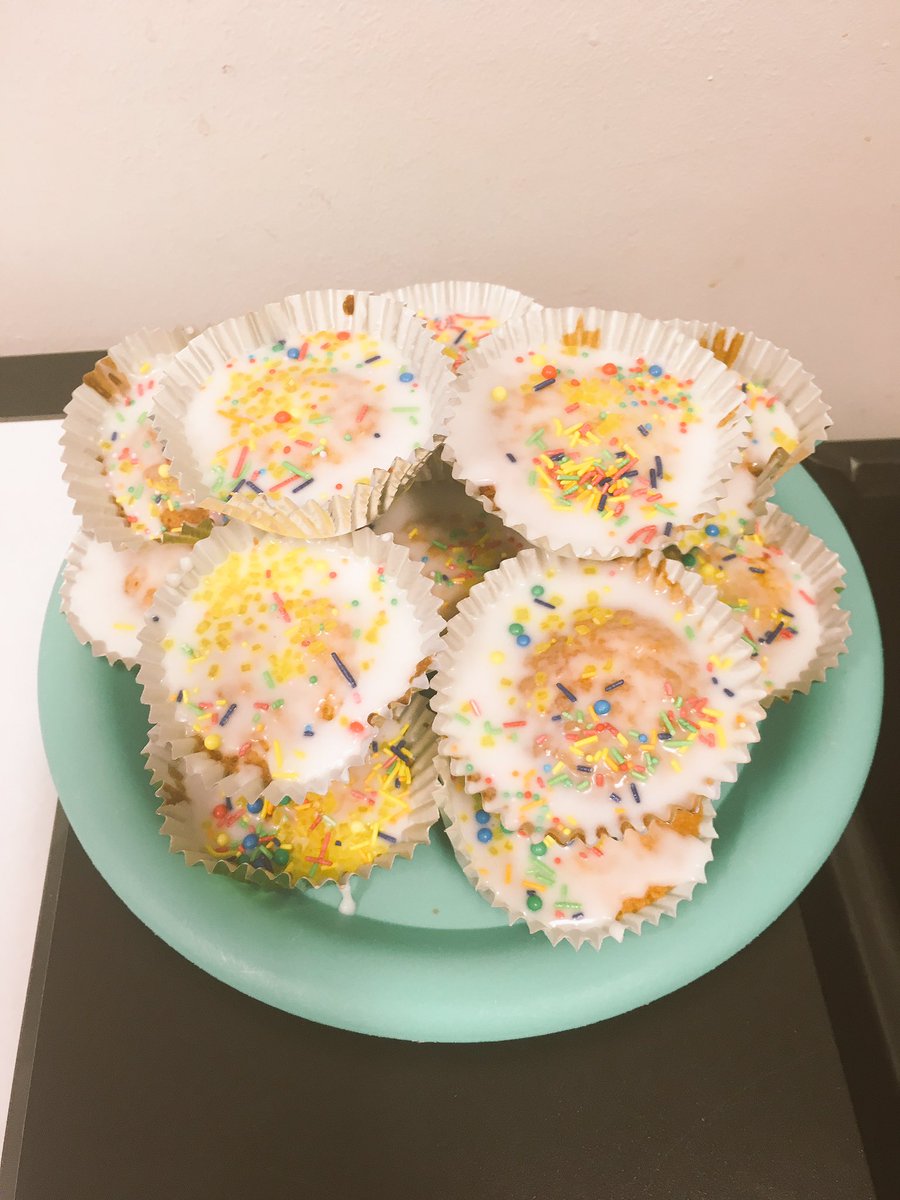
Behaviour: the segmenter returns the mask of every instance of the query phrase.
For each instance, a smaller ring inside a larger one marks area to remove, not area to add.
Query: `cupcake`
[[[169,574],[177,570],[189,548],[182,545],[148,541],[119,549],[80,530],[68,552],[62,591],[62,608],[71,627],[82,644],[90,644],[94,656],[105,657],[112,663],[122,661],[129,669],[136,664],[140,647],[139,635],[146,621],[157,590]]]
[[[837,556],[807,529],[773,505],[768,505],[763,516],[732,536],[715,524],[706,525],[703,539],[693,537],[685,540],[681,562],[717,590],[720,600],[729,606],[741,623],[743,634],[760,668],[768,699],[787,698],[795,691],[807,692],[814,681],[821,681],[845,650],[849,630],[847,613],[837,605],[844,574]]]
[[[410,311],[396,300],[359,293],[315,292],[290,297],[249,316],[223,322],[196,338],[174,359],[157,402],[157,419],[172,458],[187,484],[207,497],[212,507],[267,530],[307,537],[328,537],[370,524],[421,468],[433,446],[453,379],[449,363]]]
[[[539,311],[504,326],[472,355],[459,377],[459,394],[450,407],[444,455],[468,492],[530,541],[546,549],[583,558],[605,559],[636,555],[672,540],[673,531],[693,523],[698,514],[710,512],[723,491],[747,428],[733,376],[700,344],[659,323],[623,313],[567,309]]]
[[[499,285],[470,282],[454,281],[409,285],[387,294],[413,309],[435,341],[439,343],[456,371],[460,369],[468,354],[505,323],[541,307],[536,301],[516,291]]]
[[[706,865],[712,860],[713,812],[710,800],[698,801],[695,808],[679,810],[668,823],[653,819],[644,833],[629,828],[619,841],[606,836],[592,846],[576,841],[563,845],[550,836],[531,838],[525,830],[509,830],[498,815],[485,810],[476,796],[469,795],[459,781],[449,776],[440,798],[448,822],[447,833],[461,867],[478,892],[495,907],[506,910],[510,924],[523,920],[531,933],[542,933],[555,945],[564,940],[579,948],[586,943],[598,948],[609,936],[620,942],[628,929],[638,933],[646,920],[657,925],[662,915],[674,916],[679,902],[690,899],[696,885],[705,881]]]
[[[435,797],[434,742],[426,699],[419,693],[393,716],[386,718],[371,741],[364,762],[351,768],[347,782],[334,781],[324,793],[271,801],[238,793],[221,798],[205,788],[197,775],[175,776],[165,750],[151,742],[146,751],[154,782],[164,781],[163,833],[170,838],[172,851],[184,854],[190,863],[201,862],[211,871],[224,868],[254,882],[277,881],[281,887],[307,883],[317,887],[329,881],[344,885],[355,875],[367,877],[375,867],[389,867],[396,857],[410,858],[417,846],[428,842],[429,831],[438,815]]]
[[[829,411],[813,378],[789,353],[754,335],[712,323],[673,321],[671,325],[709,348],[720,361],[739,376],[750,420],[750,437],[743,451],[743,461],[756,475],[767,470],[775,477],[811,454],[817,443],[823,440],[831,423]]]
[[[464,777],[467,792],[480,795],[485,810],[499,815],[507,828],[551,835],[562,842],[620,836],[627,825],[642,829],[651,818],[670,819],[674,810],[694,805],[697,797],[717,798],[722,783],[736,779],[737,765],[747,760],[762,717],[760,672],[732,614],[698,578],[660,555],[603,563],[552,557],[530,548],[504,563],[469,594],[448,626],[435,680],[435,728],[454,775]]]
[[[87,374],[65,410],[62,439],[64,474],[74,506],[87,532],[118,547],[139,545],[149,541],[192,543],[210,530],[209,515],[183,487],[164,452],[153,423],[155,404],[166,369],[189,338],[187,330],[141,330],[117,345]]]
[[[441,614],[447,620],[453,615],[459,602],[484,575],[525,547],[525,541],[469,496],[461,485],[450,477],[417,481],[393,502],[388,511],[373,525],[376,533],[391,533],[396,541],[408,548],[412,558],[420,562],[424,574],[431,580],[433,592],[441,603]]]
[[[373,733],[394,702],[404,702],[431,662],[441,627],[435,599],[405,550],[365,529],[349,537],[311,544],[263,534],[233,521],[196,548],[186,572],[157,595],[153,613],[160,618],[144,627],[139,677],[154,729],[152,738],[221,797],[242,791],[247,798],[265,797],[273,803],[323,790],[366,757]]]

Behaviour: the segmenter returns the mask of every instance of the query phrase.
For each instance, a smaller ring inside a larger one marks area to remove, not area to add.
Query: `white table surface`
[[[0,729],[5,730],[3,804],[8,828],[15,830],[0,875],[0,1139],[5,1129],[13,1073],[47,861],[56,797],[42,748],[37,707],[37,655],[43,616],[53,583],[77,525],[62,477],[58,445],[61,421],[0,422],[0,453],[4,467],[0,475],[0,528],[7,557],[0,595],[0,660],[6,685],[0,692]]]

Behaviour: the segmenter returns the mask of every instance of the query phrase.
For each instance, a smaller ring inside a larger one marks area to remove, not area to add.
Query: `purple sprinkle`
[[[616,792],[610,792],[610,798],[613,802],[617,803],[621,803],[621,798]]]
[[[633,797],[636,803],[640,804],[641,802],[640,795],[636,784],[632,782],[630,785],[630,789]]]
[[[576,696],[566,686],[561,683],[557,682],[556,686],[561,691],[564,696],[572,702],[576,702],[577,700]]]
[[[220,728],[226,724],[230,719],[237,707],[236,703],[232,703],[226,710],[220,719],[219,724]]]
[[[723,691],[726,696],[730,697],[734,697],[734,692],[728,688],[724,688]]]
[[[308,479],[303,481],[299,484],[291,489],[292,494],[296,494],[298,492],[302,490],[314,482],[312,477]]]
[[[603,689],[607,692],[611,691],[623,685],[625,683],[624,679],[620,679],[608,685]]]
[[[657,485],[656,480],[656,469],[651,467],[649,473],[649,481],[651,489],[655,489]]]
[[[552,385],[557,381],[555,376],[552,378],[546,379],[534,386],[533,391],[537,392]]]
[[[592,773],[593,769],[590,765],[578,765],[577,770],[583,772],[588,773]]]
[[[664,528],[664,536],[668,537],[671,536],[672,531],[673,527],[671,522],[667,522]]]
[[[661,478],[664,473],[663,468],[662,461],[659,455],[655,455],[655,465],[657,476]]]
[[[649,430],[643,425],[639,425],[638,430],[643,437],[649,436]]]
[[[380,830],[377,836],[390,843],[395,843],[397,838]]]
[[[462,340],[467,332],[464,328],[454,340],[453,344],[458,345]]]
[[[540,605],[549,609],[554,609],[557,607],[551,603],[539,598],[535,598],[535,603]]]
[[[507,451],[506,456],[510,462],[515,463],[518,461],[513,454]]]
[[[258,486],[250,479],[247,479],[242,481],[252,490],[257,494],[262,494],[263,489]]]
[[[730,561],[736,558],[738,556],[734,553],[732,553],[723,557],[722,561],[725,562]]]
[[[355,689],[357,685],[356,680],[336,652],[331,652],[331,656],[339,670],[351,687]]]
[[[382,357],[379,355],[375,355],[363,361],[365,364],[369,364],[379,360]]]

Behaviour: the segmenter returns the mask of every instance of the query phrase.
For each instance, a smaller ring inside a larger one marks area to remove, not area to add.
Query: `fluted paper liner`
[[[153,784],[164,801],[157,813],[164,818],[160,833],[169,838],[170,851],[183,855],[187,866],[202,864],[208,873],[229,875],[265,888],[318,888],[328,883],[345,884],[355,877],[368,878],[374,868],[389,869],[397,858],[411,859],[417,846],[428,844],[430,831],[438,817],[435,739],[427,699],[420,691],[404,706],[395,710],[395,720],[411,725],[404,738],[413,758],[412,778],[407,798],[410,808],[402,836],[394,843],[386,843],[384,850],[372,862],[363,864],[356,871],[344,873],[338,880],[301,878],[295,883],[287,870],[276,875],[249,864],[234,864],[212,854],[201,844],[190,811],[191,803],[181,764],[170,756],[167,748],[151,738],[143,751]]]
[[[434,449],[454,382],[450,365],[412,311],[393,298],[334,290],[296,294],[248,315],[227,320],[197,336],[176,356],[161,386],[156,404],[156,417],[167,451],[185,485],[196,493],[210,509],[247,522],[265,531],[312,539],[342,535],[371,523],[390,503],[397,491],[412,482]],[[394,344],[431,398],[432,414],[431,426],[422,430],[422,447],[382,468],[360,460],[359,467],[370,471],[371,482],[346,488],[323,503],[312,500],[298,502],[282,495],[235,493],[228,500],[212,497],[204,478],[204,465],[199,462],[184,427],[184,418],[193,400],[213,371],[237,357],[261,346],[324,330],[368,332]]]
[[[542,306],[529,296],[502,285],[469,281],[439,281],[409,285],[384,293],[405,304],[425,321],[441,319],[450,314],[490,317],[498,322],[498,327],[531,311],[538,311]],[[446,357],[451,358],[454,343],[440,343],[443,352],[451,351]],[[490,330],[484,337],[492,337],[496,330]],[[463,352],[463,362],[469,350]]]
[[[191,330],[177,328],[172,330],[144,329],[132,334],[110,350],[84,378],[66,407],[61,438],[63,473],[74,508],[85,529],[100,541],[108,542],[119,548],[139,546],[149,540],[191,543],[203,532],[190,526],[183,534],[174,535],[162,530],[157,539],[135,532],[116,505],[99,458],[100,427],[109,411],[109,399],[127,391],[140,376],[142,364],[149,362],[154,364],[173,355],[187,344]],[[192,504],[191,498],[184,488],[185,499]]]
[[[90,536],[83,529],[78,532],[67,553],[60,593],[60,608],[80,643],[89,646],[93,656],[106,658],[111,664],[122,662],[129,670],[137,664],[137,655],[124,653],[104,639],[90,633],[79,611],[73,595],[77,579],[84,568],[85,557],[89,549]],[[155,544],[144,542],[127,547],[140,553],[143,548],[149,549]],[[185,545],[184,554],[190,554],[190,547]],[[110,603],[115,604],[115,598],[111,597]],[[112,548],[117,552],[123,548]]]
[[[775,505],[769,504],[756,529],[765,543],[775,545],[808,576],[814,589],[814,597],[820,623],[820,633],[815,655],[796,679],[765,697],[763,703],[767,705],[777,699],[789,699],[794,693],[807,694],[815,682],[824,682],[828,670],[837,666],[840,656],[845,653],[850,632],[849,613],[839,606],[837,597],[842,588],[845,572],[836,554],[808,529]]]
[[[716,420],[718,443],[708,470],[708,478],[697,498],[696,515],[713,512],[749,436],[748,410],[739,389],[740,380],[699,343],[666,323],[634,314],[588,308],[539,309],[504,325],[468,357],[457,378],[457,387],[448,409],[442,454],[453,474],[486,509],[499,515],[504,523],[539,548],[568,557],[604,560],[639,555],[647,545],[656,549],[677,538],[678,524],[668,538],[661,531],[651,543],[611,543],[600,550],[590,541],[565,538],[565,514],[549,508],[540,528],[511,520],[494,488],[469,478],[464,453],[454,442],[454,416],[467,402],[475,377],[506,351],[545,343],[558,344],[582,322],[585,328],[602,330],[603,343],[614,345],[622,354],[664,359],[668,372],[693,379],[693,393],[701,397],[707,412]]]
[[[200,581],[232,553],[246,551],[263,539],[277,537],[232,520],[195,547],[189,563],[157,593],[151,612],[161,619],[147,623],[142,632],[137,680],[143,689],[142,701],[149,709],[153,740],[160,745],[179,748],[179,759],[188,753],[188,744],[197,750],[197,738],[175,718],[175,708],[165,681],[163,644],[179,606],[197,587]],[[424,664],[421,678],[411,679],[406,693],[384,704],[377,713],[371,714],[373,727],[391,711],[392,704],[406,703],[424,680],[424,673],[439,645],[443,627],[438,602],[431,592],[430,584],[404,546],[395,543],[389,535],[377,536],[368,528],[334,539],[331,545],[369,558],[375,566],[384,566],[386,576],[407,592],[421,628],[421,645],[417,659]],[[362,741],[357,751],[332,772],[324,769],[297,783],[278,778],[254,793],[267,799],[289,795],[300,798],[308,792],[326,790],[332,780],[347,780],[349,768],[365,759],[368,742]],[[218,766],[217,760],[201,755],[208,763]]]
[[[729,684],[746,723],[731,734],[728,747],[720,749],[717,772],[707,778],[705,787],[695,789],[698,798],[718,799],[722,784],[736,781],[739,766],[750,760],[750,746],[760,739],[758,725],[766,715],[760,703],[765,695],[761,673],[732,610],[719,599],[714,588],[704,583],[698,574],[655,551],[633,563],[634,571],[647,573],[648,585],[656,578],[679,587],[692,606],[690,624],[708,640],[711,655],[731,659]],[[514,584],[528,583],[553,566],[563,566],[565,560],[535,548],[527,548],[486,575],[459,604],[456,615],[448,622],[432,683],[435,693],[432,699],[440,754],[449,762],[452,775],[464,778],[466,791],[478,795],[480,785],[466,776],[465,763],[451,755],[451,737],[456,722],[447,690],[455,674],[457,660],[464,655],[476,628],[479,616]],[[673,805],[660,819],[669,820],[678,805]],[[619,829],[608,827],[608,832],[615,837]]]
[[[829,409],[812,375],[786,350],[780,348],[750,332],[744,333],[732,326],[725,327],[713,322],[675,320],[667,323],[715,351],[720,360],[743,379],[758,384],[778,396],[796,424],[799,433],[797,449],[789,453],[781,448],[776,448],[762,469],[773,482],[790,467],[800,462],[811,454],[817,444],[825,439],[832,421]]]
[[[449,774],[445,758],[438,761],[439,788],[438,801],[445,820],[445,830],[458,863],[474,889],[494,907],[505,912],[510,926],[522,920],[532,934],[542,933],[554,946],[565,940],[578,949],[587,944],[598,950],[609,937],[620,943],[628,930],[639,935],[645,924],[657,925],[663,916],[675,917],[679,904],[691,899],[697,884],[706,881],[705,865],[699,880],[676,884],[657,899],[633,912],[622,912],[604,924],[584,926],[572,921],[564,925],[556,925],[526,907],[519,908],[511,906],[480,876],[477,866],[465,851],[465,836],[461,816],[473,811],[473,801],[459,781]],[[710,799],[699,800],[700,818],[697,839],[704,844],[708,855],[706,865],[713,859],[712,842],[717,836],[714,827],[714,811]],[[619,846],[648,835],[629,828]],[[653,821],[659,825],[666,825],[661,821]]]

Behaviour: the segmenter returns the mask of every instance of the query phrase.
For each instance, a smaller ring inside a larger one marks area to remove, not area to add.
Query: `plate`
[[[470,1042],[526,1037],[590,1024],[648,1003],[713,970],[766,928],[795,899],[831,852],[855,807],[874,752],[882,700],[882,655],[875,607],[859,558],[832,507],[805,471],[797,468],[779,484],[778,502],[837,551],[847,571],[844,602],[850,611],[853,633],[841,666],[807,696],[773,706],[751,761],[719,803],[717,855],[693,901],[680,907],[678,917],[595,951],[550,943],[507,921],[470,889],[439,827],[414,857],[353,886],[358,912],[351,918],[337,912],[338,890],[263,892],[185,865],[160,835],[155,800],[140,758],[148,727],[135,678],[119,664],[113,668],[78,643],[60,612],[57,590],[50,596],[39,660],[39,700],[46,753],[63,808],[84,849],[114,891],[151,930],[204,971],[254,997],[304,1018],[362,1033],[419,1041]]]

